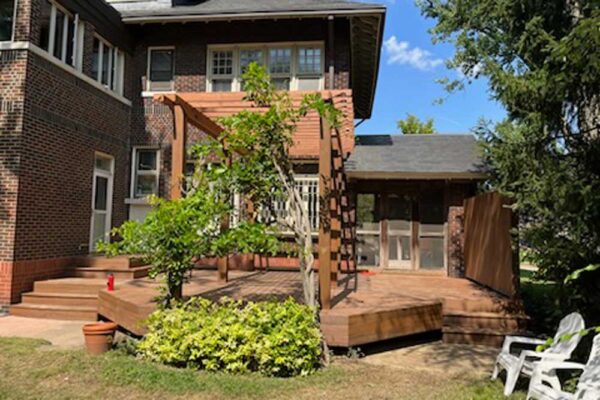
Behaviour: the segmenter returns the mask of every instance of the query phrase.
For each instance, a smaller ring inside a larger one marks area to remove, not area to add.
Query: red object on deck
[[[107,286],[107,290],[110,291],[114,291],[114,287],[115,279],[113,274],[112,273],[108,275]]]

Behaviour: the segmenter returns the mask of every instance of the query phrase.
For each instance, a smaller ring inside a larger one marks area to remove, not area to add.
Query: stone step
[[[453,327],[444,327],[442,330],[443,337],[442,338],[444,343],[455,344],[461,344],[480,345],[494,347],[501,347],[504,341],[505,336],[509,335],[520,334],[520,332],[512,332],[500,331],[492,329],[472,329]]]
[[[123,270],[143,266],[144,262],[141,258],[132,256],[118,256],[114,257],[98,256],[82,256],[74,258],[75,264],[79,266],[112,269],[119,269]]]
[[[69,276],[83,278],[102,279],[106,280],[110,273],[114,275],[116,281],[121,281],[147,277],[150,266],[142,266],[140,267],[133,267],[126,269],[119,269],[100,267],[78,267],[73,269],[68,272]]]
[[[72,306],[64,306],[33,304],[18,304],[10,307],[10,315],[32,318],[49,319],[66,320],[97,321],[97,311],[96,307]]]
[[[482,312],[446,312],[444,315],[444,326],[451,327],[456,327],[470,329],[491,329],[506,332],[512,332],[526,329],[529,319],[528,317],[522,314],[511,314]]]
[[[48,293],[30,292],[22,295],[22,304],[31,304],[55,306],[68,306],[96,308],[98,304],[98,296],[94,294],[81,294],[59,293]]]
[[[107,283],[105,279],[77,278],[79,277],[69,277],[67,278],[63,278],[40,281],[36,281],[34,284],[34,292],[39,293],[49,293],[62,294],[66,293],[73,294],[90,294],[97,295],[100,290],[105,288]]]

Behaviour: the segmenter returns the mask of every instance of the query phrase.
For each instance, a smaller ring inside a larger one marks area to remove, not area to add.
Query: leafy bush
[[[310,374],[319,367],[321,358],[321,337],[313,309],[289,299],[284,302],[273,301],[244,303],[225,298],[217,303],[201,298],[194,298],[185,303],[181,303],[169,309],[159,309],[148,318],[148,332],[138,347],[139,354],[146,359],[175,366],[233,373],[243,373],[257,371],[263,375],[284,377]]]

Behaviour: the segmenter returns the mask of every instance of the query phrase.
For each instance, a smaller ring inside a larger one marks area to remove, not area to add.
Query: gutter
[[[268,12],[233,13],[211,14],[199,14],[163,15],[141,16],[122,17],[122,21],[126,24],[167,23],[179,23],[203,21],[208,22],[212,21],[233,20],[272,19],[285,19],[319,17],[327,18],[329,16],[379,16],[386,13],[386,8],[368,8],[370,9],[352,10],[330,10],[308,11],[290,11]]]

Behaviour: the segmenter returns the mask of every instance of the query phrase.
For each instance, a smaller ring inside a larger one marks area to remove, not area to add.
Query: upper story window
[[[174,56],[175,50],[171,47],[157,47],[148,49],[147,91],[170,91],[174,90]]]
[[[159,175],[159,150],[148,148],[134,148],[133,155],[133,159],[132,194],[132,198],[143,198],[152,195],[158,195]]]
[[[207,85],[208,91],[216,92],[231,91],[239,91],[243,90],[242,76],[250,62],[255,62],[265,65],[275,87],[282,90],[323,90],[324,84],[323,43],[295,43],[293,44],[221,45],[208,46]]]
[[[99,36],[95,36],[93,42],[92,77],[105,86],[115,92],[121,95],[123,94],[124,56],[123,52]]]
[[[82,68],[84,27],[79,19],[79,15],[71,13],[57,3],[44,0],[42,1],[40,42],[40,46],[50,54],[65,63],[74,67],[80,72]]]
[[[15,19],[15,13],[16,13],[14,0],[0,0],[0,41],[10,41],[13,39],[13,35]]]

